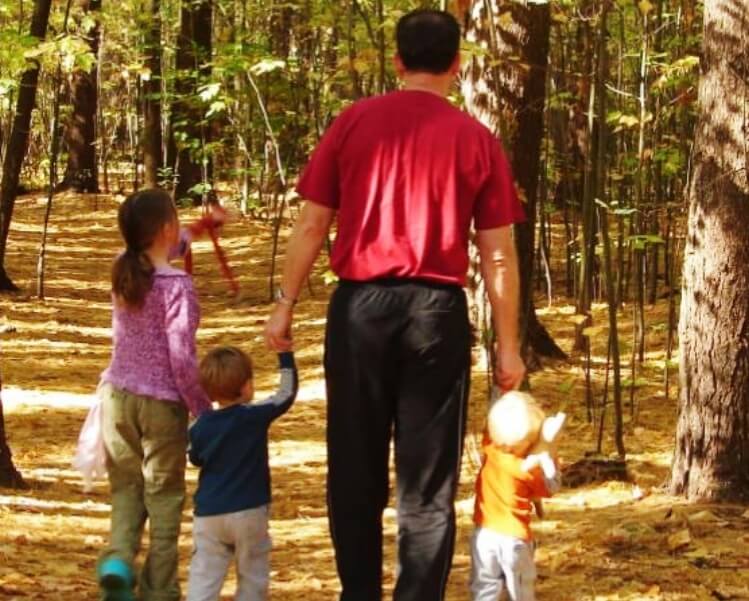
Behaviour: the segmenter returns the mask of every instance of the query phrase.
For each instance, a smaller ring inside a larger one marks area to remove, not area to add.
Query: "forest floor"
[[[17,464],[32,487],[27,491],[0,490],[0,599],[97,600],[93,575],[96,558],[107,538],[109,513],[107,485],[102,482],[86,495],[80,477],[70,466],[77,435],[110,352],[109,269],[119,245],[115,218],[118,199],[110,196],[58,196],[51,223],[45,301],[35,298],[35,269],[44,199],[31,195],[18,201],[10,242],[9,270],[23,292],[0,297],[0,341],[7,429]],[[749,599],[749,512],[745,506],[689,505],[664,493],[674,440],[676,382],[672,376],[667,399],[665,391],[665,340],[667,307],[664,302],[647,309],[647,358],[637,377],[634,418],[626,395],[626,442],[628,458],[626,479],[611,479],[577,463],[610,456],[592,456],[596,435],[585,410],[583,358],[572,354],[569,362],[548,363],[531,378],[533,392],[549,411],[565,410],[570,416],[561,450],[567,469],[564,491],[546,503],[546,520],[533,523],[538,542],[538,599],[564,601]],[[320,353],[328,288],[322,282],[322,263],[307,296],[299,307],[295,337],[301,372],[301,391],[295,407],[273,427],[270,452],[274,493],[271,527],[273,539],[271,596],[275,599],[334,600],[338,586],[327,526],[325,496],[324,391]],[[226,227],[223,243],[242,284],[241,301],[231,300],[208,243],[197,243],[195,278],[204,314],[198,339],[200,353],[219,343],[237,344],[250,351],[256,362],[259,396],[275,387],[274,357],[264,350],[260,333],[268,310],[271,228],[258,222],[239,221]],[[459,533],[447,600],[467,601],[473,486],[478,464],[477,443],[486,406],[486,374],[476,368],[458,506]],[[572,306],[561,297],[538,312],[564,350],[571,351],[575,324]],[[606,329],[595,335],[592,354],[594,391],[599,399],[604,379]],[[386,513],[386,587],[393,587],[395,516],[392,506]],[[187,504],[181,541],[181,579],[185,581],[191,546],[191,504]],[[603,452],[612,452],[612,427],[607,420]],[[595,325],[606,323],[604,305],[595,307]],[[224,600],[232,599],[233,577],[224,588]],[[194,490],[197,471],[188,471],[189,490]],[[629,310],[621,314],[628,333]],[[628,356],[630,335],[623,345]]]

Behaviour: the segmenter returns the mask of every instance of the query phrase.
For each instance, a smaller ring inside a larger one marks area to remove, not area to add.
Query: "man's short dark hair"
[[[420,9],[408,13],[399,20],[396,30],[396,37],[398,53],[406,69],[413,72],[426,72],[434,74],[441,74],[447,72],[453,63],[459,51],[460,45],[460,27],[456,19],[449,12],[425,9]]]

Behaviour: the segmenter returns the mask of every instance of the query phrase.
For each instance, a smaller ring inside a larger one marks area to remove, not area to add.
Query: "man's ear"
[[[449,73],[453,76],[457,76],[461,70],[461,52],[459,51],[449,69]]]
[[[402,79],[403,79],[407,70],[401,58],[397,53],[393,57],[393,62],[397,76]]]

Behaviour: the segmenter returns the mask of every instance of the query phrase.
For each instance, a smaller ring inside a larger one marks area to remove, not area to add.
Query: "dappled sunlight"
[[[104,196],[81,211],[79,197],[64,194],[56,202],[52,216],[55,233],[48,273],[48,299],[41,303],[32,296],[39,219],[44,206],[33,198],[20,198],[10,246],[10,271],[24,292],[0,298],[0,333],[7,427],[17,463],[32,487],[30,491],[2,491],[0,498],[0,595],[46,601],[98,599],[92,571],[108,534],[109,497],[106,483],[98,482],[91,493],[83,493],[83,481],[70,465],[77,436],[111,352],[109,266],[120,245],[115,226],[116,202]],[[742,507],[687,505],[660,492],[670,470],[676,402],[676,373],[663,354],[667,306],[661,303],[647,311],[647,362],[637,368],[634,412],[629,409],[629,388],[625,386],[626,479],[617,480],[576,474],[574,487],[567,485],[558,496],[545,502],[546,520],[533,522],[538,541],[539,601],[702,601],[720,586],[747,587],[749,516]],[[326,511],[325,388],[321,361],[328,287],[322,283],[323,261],[297,310],[296,353],[301,372],[299,398],[289,413],[271,427],[269,454],[273,479],[271,598],[313,601],[331,601],[338,589]],[[218,344],[235,344],[249,351],[255,363],[258,400],[273,392],[278,380],[275,356],[265,350],[261,332],[268,312],[271,228],[247,221],[229,224],[221,241],[243,289],[239,300],[231,299],[208,241],[195,244],[196,283],[203,314],[198,340],[199,354]],[[610,407],[605,422],[603,453],[595,456],[598,421],[589,424],[584,404],[585,362],[575,355],[569,362],[548,362],[531,380],[534,395],[548,411],[565,410],[569,415],[561,450],[565,471],[584,461],[611,459],[613,428]],[[447,601],[466,601],[468,593],[474,486],[486,405],[487,377],[480,364],[474,372],[463,467],[457,502],[458,535]],[[565,352],[572,352],[575,327],[574,307],[561,298],[550,308],[539,306],[538,314]],[[605,305],[593,306],[593,324],[601,329],[592,339],[592,383],[596,407],[600,402],[605,380],[607,318]],[[396,515],[392,496],[385,514],[385,585],[389,592],[395,580]],[[181,577],[185,583],[191,548],[191,500],[185,508],[181,541]],[[223,590],[222,601],[228,601],[236,583],[233,571]],[[196,487],[198,471],[190,467],[186,477],[190,494]],[[631,309],[621,312],[622,333],[631,329]],[[665,398],[665,367],[671,370],[669,399]],[[198,215],[196,210],[181,214],[186,222]],[[631,352],[630,337],[624,335],[623,350]]]
[[[95,400],[92,394],[78,394],[60,391],[29,390],[6,385],[3,389],[3,404],[6,412],[15,413],[28,412],[34,406],[50,409],[55,408],[89,408]]]

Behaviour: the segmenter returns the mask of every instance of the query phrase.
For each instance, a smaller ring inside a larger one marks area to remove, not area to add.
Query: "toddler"
[[[498,601],[505,584],[511,601],[533,601],[536,573],[533,555],[534,548],[530,526],[533,500],[551,496],[560,488],[560,477],[553,455],[553,440],[545,440],[547,447],[534,452],[534,445],[540,444],[542,430],[546,433],[544,413],[529,394],[511,391],[494,403],[489,411],[488,426],[483,445],[485,455],[477,482],[474,520],[476,527],[472,540],[472,569],[471,588],[473,601]],[[563,413],[549,419],[559,425],[550,437],[555,438],[564,418]]]
[[[200,363],[200,376],[203,387],[220,409],[201,416],[190,429],[190,461],[201,468],[195,500],[195,516],[193,526],[194,549],[189,574],[188,601],[217,601],[230,563],[236,560],[238,580],[235,601],[260,601],[267,598],[271,541],[268,532],[268,516],[271,497],[270,474],[268,462],[268,430],[272,422],[288,410],[295,399],[298,383],[294,357],[291,352],[279,353],[280,385],[277,393],[262,402],[251,403],[254,395],[252,362],[249,357],[238,348],[228,346],[212,350]]]

